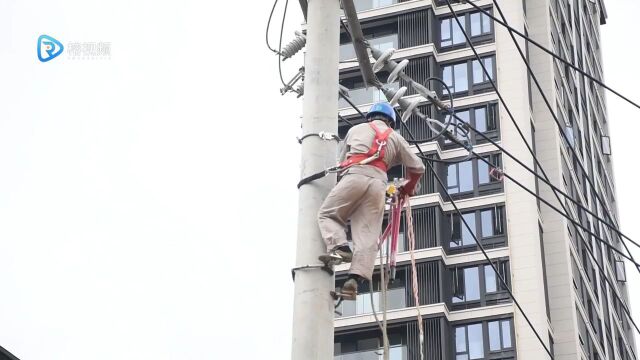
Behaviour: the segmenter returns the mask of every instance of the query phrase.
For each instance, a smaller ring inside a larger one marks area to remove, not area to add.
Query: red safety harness
[[[380,131],[372,122],[368,123],[375,132],[375,138],[368,152],[363,154],[354,154],[349,157],[339,165],[343,170],[354,165],[370,165],[378,168],[387,173],[387,166],[383,161],[387,144],[387,140],[393,129],[389,128],[384,131]]]

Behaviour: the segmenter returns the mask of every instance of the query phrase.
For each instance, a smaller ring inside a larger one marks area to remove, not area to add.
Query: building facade
[[[425,335],[426,360],[466,359],[548,359],[548,355],[497,277],[504,278],[547,347],[554,353],[555,359],[634,359],[636,354],[633,329],[623,308],[629,304],[623,266],[617,254],[514,183],[491,175],[491,168],[479,159],[468,158],[466,149],[441,139],[420,144],[435,168],[423,177],[420,191],[413,199],[419,297]],[[604,92],[596,85],[542,51],[519,41],[561,125],[560,129],[532,81],[507,30],[464,2],[452,1],[455,10],[517,123],[518,131],[473,54],[444,0],[355,0],[363,30],[370,44],[380,49],[395,48],[394,60],[410,59],[406,74],[423,84],[431,76],[443,79],[451,90],[456,113],[531,168],[541,173],[519,131],[531,146],[551,182],[602,218],[608,211],[617,223],[617,215]],[[599,28],[606,21],[606,12],[602,0],[506,0],[498,1],[509,24],[601,80],[602,76]],[[335,318],[335,360],[381,359],[381,335],[371,311],[380,307],[380,280],[376,272],[371,290],[367,284],[355,301],[342,303]],[[397,272],[388,292],[390,359],[420,360],[416,305],[412,296],[411,271],[402,223]],[[616,248],[623,248],[616,234],[567,200],[560,205],[551,190],[485,139],[472,133],[470,137],[475,151],[556,206],[566,206],[572,218]],[[340,83],[350,89],[351,100],[364,112],[384,96],[377,90],[364,88],[348,34],[341,32]],[[490,267],[449,201],[446,193],[451,194],[499,272]],[[433,134],[424,122],[413,116],[406,122],[416,139],[427,139]],[[363,120],[341,99],[340,114],[355,123]],[[419,106],[423,113],[442,119],[443,115],[425,101]],[[473,1],[491,14],[498,14],[491,0]],[[345,281],[347,266],[340,266],[336,276],[336,287]],[[390,178],[403,176],[401,168],[391,169]],[[449,101],[449,95],[433,84],[428,84]],[[340,136],[348,131],[347,123],[340,123]],[[436,183],[435,175],[443,179],[446,189]],[[408,97],[419,97],[409,86]],[[405,86],[403,79],[390,86]],[[387,74],[377,74],[384,82]]]

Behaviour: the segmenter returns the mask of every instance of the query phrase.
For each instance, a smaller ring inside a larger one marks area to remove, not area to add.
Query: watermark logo
[[[68,43],[68,48],[67,55],[70,60],[109,60],[111,57],[111,42],[100,41],[96,42],[92,41],[88,42],[81,42],[73,41]]]
[[[64,51],[64,47],[62,43],[50,36],[46,35],[42,35],[38,38],[37,51],[38,55],[38,59],[42,62],[47,62],[55,58],[60,55]]]

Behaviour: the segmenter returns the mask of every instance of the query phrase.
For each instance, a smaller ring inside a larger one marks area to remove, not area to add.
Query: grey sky
[[[297,141],[302,102],[292,95],[280,96],[276,57],[265,48],[264,29],[271,1],[240,2],[87,0],[43,1],[0,0],[0,280],[0,344],[24,360],[147,359],[282,359],[289,358],[292,284],[289,270],[294,262],[299,152]],[[640,240],[640,229],[635,220],[638,191],[634,188],[637,163],[633,151],[640,124],[640,111],[608,96],[618,195],[624,231]],[[639,102],[637,50],[628,48],[629,29],[640,9],[635,0],[608,0],[609,22],[603,32],[606,82]],[[64,43],[111,41],[111,60],[70,60],[65,53],[48,63],[40,63],[36,56],[36,40],[40,34],[49,34]],[[302,21],[298,2],[291,0],[284,40],[289,40]],[[283,64],[286,79],[303,63],[301,54]],[[272,45],[276,46],[281,6],[274,17]]]

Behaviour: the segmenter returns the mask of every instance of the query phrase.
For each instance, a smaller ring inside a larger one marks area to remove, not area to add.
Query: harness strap
[[[337,166],[326,169],[301,179],[297,185],[298,188],[315,180],[322,178],[330,173],[344,170],[354,165],[368,165],[376,167],[387,173],[387,164],[383,162],[388,138],[394,129],[388,128],[384,131],[380,131],[373,122],[368,123],[375,132],[374,140],[367,153],[361,154],[355,154],[351,156]]]
[[[354,154],[339,165],[344,169],[354,165],[369,165],[377,167],[386,172],[387,170],[387,165],[383,162],[388,138],[394,129],[388,128],[384,131],[380,131],[372,121],[368,124],[375,132],[375,137],[367,153],[361,154]]]

